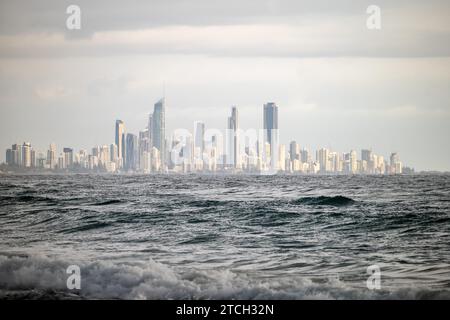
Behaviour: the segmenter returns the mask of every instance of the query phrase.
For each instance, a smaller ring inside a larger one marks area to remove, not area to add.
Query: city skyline
[[[273,173],[326,174],[391,174],[414,173],[414,169],[404,166],[396,152],[392,152],[388,159],[381,155],[376,154],[370,149],[361,149],[361,156],[353,149],[348,152],[338,152],[323,147],[314,151],[301,146],[296,140],[291,140],[288,145],[279,142],[279,132],[281,128],[278,119],[279,106],[274,102],[263,103],[263,129],[240,128],[238,106],[232,106],[230,115],[227,119],[227,126],[224,133],[219,129],[206,127],[205,122],[195,121],[193,133],[183,128],[177,129],[167,137],[165,126],[165,96],[154,104],[153,112],[149,113],[147,127],[139,131],[138,135],[127,131],[124,121],[119,119],[115,121],[114,143],[95,146],[89,152],[81,148],[76,154],[73,148],[65,146],[59,155],[55,144],[51,143],[46,153],[32,148],[31,142],[16,143],[6,150],[6,163],[10,169],[25,168],[73,171],[93,170],[97,172],[122,173],[176,173],[215,172],[238,173]]]
[[[418,170],[450,171],[450,149],[445,147],[450,131],[450,97],[448,89],[450,82],[450,66],[449,21],[446,15],[450,7],[450,2],[437,0],[400,2],[382,1],[376,4],[381,8],[381,29],[369,30],[366,25],[368,3],[338,1],[331,3],[285,0],[240,2],[233,0],[227,2],[199,0],[195,7],[164,1],[135,1],[133,9],[124,10],[119,3],[80,1],[81,30],[67,30],[67,4],[43,1],[39,6],[31,6],[23,0],[1,2],[0,57],[0,150],[5,150],[14,141],[28,141],[32,137],[34,146],[43,149],[53,140],[58,146],[66,144],[78,149],[109,140],[111,123],[123,118],[129,131],[136,133],[147,123],[150,102],[162,96],[165,86],[170,112],[166,117],[166,130],[170,132],[197,121],[204,121],[210,127],[221,128],[232,104],[238,104],[241,127],[253,127],[254,118],[262,119],[262,103],[274,101],[284,108],[278,119],[284,125],[279,140],[287,145],[290,139],[306,142],[306,148],[342,150],[366,146],[386,155],[395,150],[412,166]],[[3,151],[0,160],[5,161]]]

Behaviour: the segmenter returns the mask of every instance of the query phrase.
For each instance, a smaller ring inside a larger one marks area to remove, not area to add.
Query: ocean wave
[[[217,269],[211,270],[181,269],[168,266],[150,259],[146,262],[130,264],[107,261],[88,262],[84,261],[64,261],[40,255],[0,255],[0,298],[59,299],[173,299],[378,299],[450,299],[450,291],[435,291],[425,288],[401,288],[395,291],[382,291],[376,292],[363,288],[350,287],[335,278],[327,282],[316,283],[309,279],[296,277],[272,278],[255,278],[246,274]],[[81,288],[78,292],[66,289],[67,274],[66,268],[73,264],[79,264],[81,271]]]
[[[343,206],[350,205],[356,202],[352,199],[344,196],[338,196],[324,196],[310,197],[306,197],[300,198],[294,201],[296,204],[315,205],[337,206]]]
[[[201,243],[210,242],[220,237],[219,236],[218,234],[209,233],[211,234],[198,235],[190,239],[182,241],[178,244],[196,244]]]
[[[224,202],[216,200],[193,200],[191,201],[187,201],[186,203],[188,206],[204,208],[210,208],[216,206],[222,205],[228,202]]]
[[[0,203],[4,202],[7,203],[17,203],[15,202],[22,203],[37,203],[42,202],[55,203],[56,199],[48,197],[42,196],[35,196],[31,194],[26,194],[22,195],[6,196],[1,196],[0,199]]]
[[[94,203],[91,205],[96,206],[102,206],[115,204],[122,203],[122,201],[117,199],[110,199],[112,200],[107,200],[99,202]]]
[[[91,222],[91,223],[80,225],[75,227],[67,228],[57,231],[60,233],[75,233],[79,232],[86,231],[108,227],[112,224],[104,222],[103,222]]]

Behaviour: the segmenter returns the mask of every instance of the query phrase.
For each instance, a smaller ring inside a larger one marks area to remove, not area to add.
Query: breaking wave
[[[331,279],[325,283],[318,283],[306,278],[275,278],[255,279],[246,274],[233,272],[229,270],[202,270],[173,268],[150,259],[144,263],[127,264],[108,261],[84,262],[80,264],[81,274],[81,290],[75,291],[66,289],[67,275],[65,271],[68,266],[76,263],[69,261],[55,260],[43,255],[20,256],[16,255],[2,256],[0,258],[0,299],[22,298],[29,299],[123,299],[379,299],[450,299],[450,292],[424,289],[401,288],[396,291],[384,291],[374,292],[364,288],[350,288],[337,279]]]

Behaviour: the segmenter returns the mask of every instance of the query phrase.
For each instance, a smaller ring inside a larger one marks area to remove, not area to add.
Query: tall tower
[[[53,143],[52,142],[49,146],[49,150],[47,152],[47,162],[48,166],[50,169],[54,169],[56,165],[56,154],[57,150],[56,149],[56,145]]]
[[[125,169],[134,171],[137,169],[138,151],[138,139],[136,135],[128,133],[126,136],[126,156],[125,163],[124,165]]]
[[[320,171],[323,173],[330,171],[330,162],[329,160],[330,156],[330,152],[329,150],[325,148],[320,148],[322,149],[317,150],[316,155],[316,160],[320,165]]]
[[[195,135],[194,145],[195,149],[199,148],[198,149],[200,153],[198,158],[203,158],[203,154],[205,147],[204,139],[205,131],[205,124],[202,122],[195,122],[195,124],[194,131],[195,129],[194,137]]]
[[[118,159],[122,159],[123,158],[124,150],[124,136],[125,128],[124,124],[122,120],[116,120],[115,137],[115,143],[117,147],[117,155]]]
[[[73,150],[74,149],[65,147],[64,149],[63,147],[64,163],[65,163],[67,168],[72,168],[73,166]]]
[[[289,149],[290,156],[290,161],[299,160],[300,156],[300,148],[297,142],[295,141],[291,141],[290,146],[290,151]]]
[[[148,119],[148,124],[147,128],[148,140],[150,144],[150,150],[153,145],[152,143],[153,127],[153,115],[154,114],[150,113]]]
[[[274,102],[269,102],[265,104],[264,103],[263,121],[264,134],[265,142],[270,143],[270,166],[272,170],[276,170],[278,162],[278,107]]]
[[[238,119],[238,111],[236,106],[232,106],[231,115],[228,119],[228,131],[229,137],[228,141],[229,143],[229,147],[227,156],[229,160],[227,160],[228,164],[232,164],[234,168],[240,168],[240,163],[239,158],[240,160],[239,149],[239,137],[238,130],[239,126]]]
[[[22,165],[25,167],[31,167],[31,144],[28,142],[24,142],[22,146]]]
[[[165,98],[161,98],[154,106],[154,110],[152,118],[153,125],[152,126],[152,141],[154,147],[158,149],[161,159],[161,164],[162,168],[166,165],[165,158]]]

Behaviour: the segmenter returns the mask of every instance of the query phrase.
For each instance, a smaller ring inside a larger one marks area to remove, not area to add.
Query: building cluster
[[[64,147],[59,155],[55,144],[50,144],[46,153],[34,150],[30,143],[15,144],[6,151],[6,165],[17,168],[31,168],[64,171],[84,172],[88,171],[118,173],[188,173],[192,172],[267,173],[332,174],[401,174],[404,170],[397,153],[391,153],[389,160],[366,149],[361,150],[359,159],[356,151],[341,153],[324,148],[317,150],[314,155],[294,141],[287,145],[279,143],[278,107],[273,101],[263,105],[263,130],[250,129],[242,130],[239,126],[239,115],[237,107],[232,106],[225,133],[217,129],[206,129],[204,122],[195,122],[193,135],[186,129],[176,129],[168,140],[165,131],[165,98],[154,104],[153,112],[149,116],[146,128],[137,135],[127,132],[123,121],[117,120],[115,124],[115,138],[113,144],[93,147],[91,151],[81,150],[75,153],[73,148]]]

